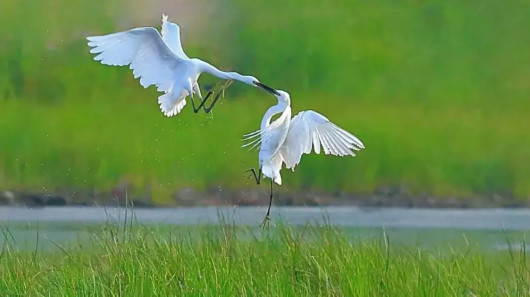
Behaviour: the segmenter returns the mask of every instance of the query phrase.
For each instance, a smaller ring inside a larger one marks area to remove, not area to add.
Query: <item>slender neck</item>
[[[197,59],[196,60],[198,61],[200,69],[202,72],[206,72],[218,77],[222,79],[227,79],[225,80],[231,79],[240,81],[244,81],[243,76],[235,72],[225,72],[220,70],[214,66],[204,61]]]
[[[289,106],[284,103],[277,103],[279,104],[273,106],[268,109],[262,119],[261,124],[261,131],[265,131],[265,130],[270,124],[271,120],[273,116],[279,113],[284,113],[286,109]]]

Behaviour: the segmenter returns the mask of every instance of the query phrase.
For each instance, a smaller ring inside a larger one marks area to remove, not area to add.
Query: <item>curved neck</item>
[[[261,124],[261,131],[265,131],[266,128],[270,125],[272,117],[277,114],[281,113],[283,114],[286,110],[288,106],[284,103],[277,103],[279,104],[273,106],[268,109],[262,119]]]
[[[237,80],[239,81],[243,81],[243,76],[235,72],[225,72],[220,70],[214,66],[204,61],[197,59],[195,60],[198,61],[200,70],[203,72],[206,72],[222,79],[228,80],[229,79]]]

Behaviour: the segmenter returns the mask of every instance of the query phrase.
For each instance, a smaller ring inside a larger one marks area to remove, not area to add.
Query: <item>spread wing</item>
[[[364,148],[363,143],[356,137],[350,133],[334,124],[322,115],[316,112],[310,110],[301,112],[292,119],[286,139],[280,151],[287,168],[294,168],[300,161],[302,154],[309,154],[313,148],[318,155],[321,147],[326,155],[329,154],[340,156],[355,156],[354,152]]]
[[[140,84],[146,88],[151,85],[156,85],[158,91],[167,91],[171,89],[179,65],[183,60],[174,54],[168,47],[161,37],[157,30],[149,27],[139,28],[107,35],[87,37],[88,44],[91,48],[90,53],[97,54],[93,59],[107,65],[118,66],[129,65],[133,72],[135,78],[140,78]]]
[[[164,14],[162,20],[163,21],[162,25],[162,29],[161,31],[163,40],[166,44],[176,56],[182,59],[189,59],[187,55],[184,52],[181,44],[180,35],[180,29],[178,25],[174,23],[167,21],[168,16]]]

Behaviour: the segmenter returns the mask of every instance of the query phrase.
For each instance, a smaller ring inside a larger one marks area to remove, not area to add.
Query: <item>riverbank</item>
[[[269,190],[257,187],[252,189],[233,190],[216,188],[203,191],[198,191],[191,188],[183,188],[172,194],[170,199],[163,199],[166,203],[155,203],[148,192],[141,194],[132,194],[125,188],[117,188],[110,191],[80,190],[60,190],[53,192],[12,191],[8,190],[0,191],[0,205],[9,206],[43,207],[50,206],[91,206],[95,205],[108,206],[124,205],[129,204],[137,208],[146,207],[176,207],[227,206],[258,206],[267,205],[269,200]],[[360,194],[341,192],[332,193],[321,191],[290,191],[275,190],[274,205],[279,206],[348,206],[371,207],[436,208],[509,208],[530,207],[530,200],[519,200],[513,197],[496,194],[484,195],[477,195],[467,198],[447,197],[424,194],[412,194],[403,189],[389,187],[377,189],[371,194]]]

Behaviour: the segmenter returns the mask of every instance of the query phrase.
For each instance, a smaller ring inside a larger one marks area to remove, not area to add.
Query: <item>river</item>
[[[340,227],[354,240],[370,237],[375,238],[381,237],[384,231],[393,242],[423,247],[442,247],[448,244],[454,245],[471,244],[490,249],[505,249],[511,244],[519,248],[530,228],[530,209],[419,209],[397,208],[320,207],[273,207],[271,211],[273,224],[280,221],[296,226],[303,225],[308,223],[321,224],[325,223]],[[244,225],[257,228],[266,213],[266,207],[220,207],[180,208],[139,208],[132,211],[124,208],[100,207],[57,207],[35,208],[0,207],[0,224],[12,234],[18,246],[26,247],[34,245],[38,237],[59,242],[75,240],[91,232],[89,227],[110,221],[120,222],[132,216],[136,222],[143,224],[178,226],[205,224],[217,224],[220,219],[240,225]],[[5,241],[7,237],[0,234],[0,244]]]

